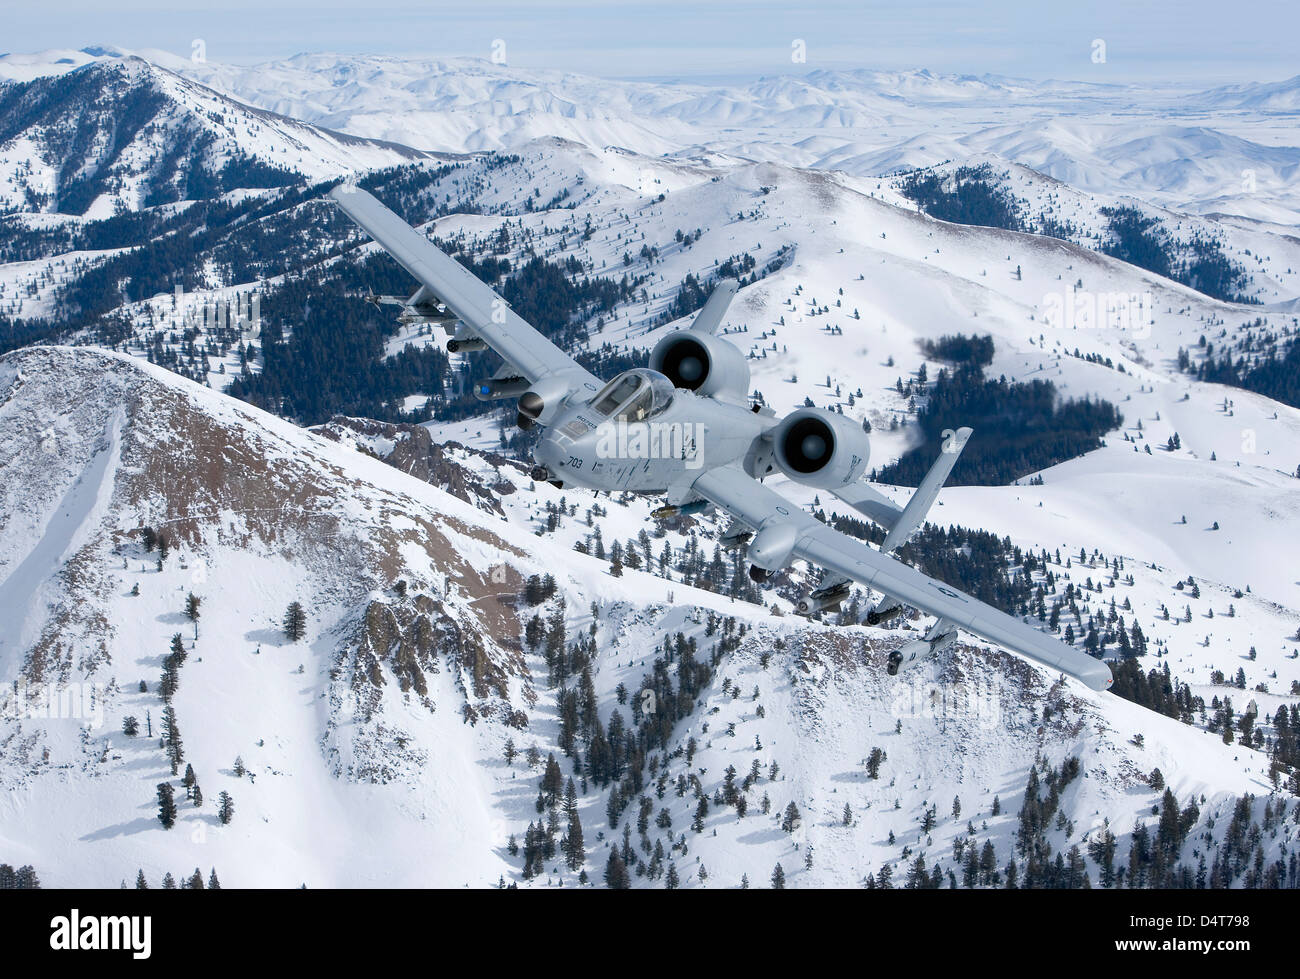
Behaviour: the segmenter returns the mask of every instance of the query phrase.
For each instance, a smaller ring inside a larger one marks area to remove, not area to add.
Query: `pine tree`
[[[701,794],[699,798],[692,823],[692,827],[695,832],[699,833],[703,832],[705,820],[708,814],[709,808],[707,797]]]
[[[123,725],[123,733],[129,737],[134,737],[138,734],[139,726],[138,721],[135,716],[130,715],[124,718]]]
[[[283,622],[283,628],[286,638],[293,642],[299,642],[306,634],[306,616],[302,605],[297,601],[292,601],[287,608]]]
[[[201,598],[190,592],[187,597],[185,611],[186,616],[190,619],[194,626],[195,639],[198,639],[198,621],[200,617],[200,612]]]
[[[214,867],[212,868],[208,879],[207,888],[210,890],[222,889]]]
[[[177,814],[177,808],[174,801],[174,791],[169,782],[158,783],[157,792],[159,807],[158,817],[164,828],[169,830],[174,826]]]
[[[604,876],[607,887],[611,889],[629,889],[631,886],[630,875],[617,847],[611,849]]]
[[[923,855],[918,855],[910,867],[904,889],[927,889],[930,880]]]
[[[783,814],[781,826],[782,830],[788,833],[792,833],[799,825],[801,821],[801,815],[795,803],[792,800],[787,806]]]
[[[868,757],[866,764],[867,771],[869,779],[876,780],[879,776],[879,770],[882,763],[887,760],[886,753],[878,747],[873,747]]]
[[[785,889],[785,873],[779,861],[775,866],[771,876],[771,889]]]
[[[159,681],[159,693],[164,702],[169,702],[178,688],[179,678],[175,663],[169,656],[164,662],[164,669]]]
[[[219,807],[218,814],[220,821],[223,825],[228,825],[233,818],[235,809],[232,797],[224,789],[219,796]]]
[[[576,807],[569,814],[568,830],[564,842],[564,851],[566,855],[568,868],[572,871],[577,871],[585,861],[585,851],[584,840],[579,816]]]
[[[184,758],[183,744],[174,710],[169,703],[164,709],[163,718],[163,737],[169,760],[171,764],[171,774],[176,775],[179,771],[179,767]]]
[[[847,827],[852,825],[853,819],[853,813],[850,805],[847,801],[844,805],[842,816],[842,825]]]
[[[680,884],[680,880],[679,875],[674,863],[669,863],[668,869],[665,880],[665,887],[670,890],[677,889]]]
[[[149,889],[149,885],[141,867],[141,869],[139,869],[135,885],[135,888],[141,890]]]
[[[204,880],[199,869],[196,867],[193,874],[189,877],[185,885],[185,889],[199,890],[204,889]]]

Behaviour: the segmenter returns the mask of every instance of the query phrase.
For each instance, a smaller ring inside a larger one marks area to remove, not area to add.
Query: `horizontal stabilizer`
[[[866,482],[858,482],[832,491],[836,497],[848,504],[874,522],[890,530],[900,521],[904,511],[876,489]]]

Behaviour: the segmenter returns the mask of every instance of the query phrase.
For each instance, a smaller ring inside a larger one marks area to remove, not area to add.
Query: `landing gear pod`
[[[757,582],[766,581],[777,571],[785,567],[790,563],[797,536],[793,525],[782,522],[773,522],[760,529],[749,544],[748,557],[751,564],[750,573],[751,579]]]
[[[476,337],[466,337],[464,338],[453,338],[447,342],[446,348],[449,353],[460,353],[480,351],[488,349],[487,343],[481,339]]]
[[[887,672],[892,676],[896,675],[903,670],[913,667],[931,655],[931,645],[923,639],[910,641],[890,652],[887,664]]]
[[[887,664],[887,672],[892,676],[909,669],[938,655],[952,645],[956,638],[956,628],[948,621],[941,619],[929,631],[924,638],[907,642],[890,653]]]

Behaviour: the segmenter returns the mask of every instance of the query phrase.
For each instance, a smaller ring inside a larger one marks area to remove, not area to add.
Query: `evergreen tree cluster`
[[[1171,675],[1168,663],[1144,673],[1134,658],[1122,658],[1110,663],[1114,680],[1110,691],[1115,695],[1161,714],[1178,719],[1184,723],[1193,724],[1197,716],[1205,713],[1204,698],[1193,694],[1190,687]]]
[[[1123,418],[1111,402],[1090,398],[1061,401],[1052,382],[1038,379],[1026,383],[1008,381],[1005,375],[996,380],[985,379],[980,368],[967,366],[940,370],[933,385],[926,390],[924,405],[918,408],[917,422],[924,437],[921,445],[905,453],[899,460],[873,472],[873,480],[907,486],[917,486],[934,462],[935,448],[944,444],[944,432],[970,425],[974,432],[948,479],[948,485],[1005,485],[1032,472],[1084,454],[1100,446],[1102,434],[1120,427]]]
[[[1253,303],[1258,301],[1243,292],[1249,280],[1246,269],[1229,259],[1218,239],[1198,233],[1186,242],[1174,240],[1158,219],[1130,205],[1103,207],[1099,211],[1107,220],[1109,240],[1102,245],[1103,252],[1131,264],[1179,282],[1204,294],[1226,302]]]
[[[1058,770],[1041,757],[1031,766],[1015,837],[1016,851],[1025,863],[1022,871],[1012,862],[1005,871],[1008,884],[1026,888],[1086,888],[1092,885],[1078,846],[1072,846],[1068,854],[1055,853],[1047,837],[1055,816],[1063,829],[1067,820],[1060,807],[1062,794],[1081,773],[1079,758],[1069,757]]]
[[[979,336],[967,336],[963,334],[950,334],[931,340],[922,340],[922,348],[928,358],[971,369],[981,369],[988,366],[992,363],[995,351],[994,343],[991,335]]]
[[[27,889],[41,889],[41,884],[39,878],[33,866],[25,865],[17,869],[6,863],[0,863],[0,890]]]
[[[1203,382],[1229,385],[1260,394],[1293,407],[1300,407],[1300,337],[1294,336],[1288,339],[1272,339],[1264,342],[1262,352],[1251,353],[1252,345],[1246,342],[1235,359],[1229,351],[1215,358],[1210,351],[1194,369],[1186,356],[1180,357],[1180,365]]]
[[[206,883],[200,870],[196,867],[192,874],[187,877],[183,874],[179,875],[180,882],[169,872],[165,874],[160,884],[161,889],[187,889],[198,890],[202,889],[217,890],[221,889],[221,884],[215,869],[211,868]],[[142,868],[138,870],[134,885],[136,890],[146,890],[152,888]],[[123,880],[122,889],[126,888],[127,884]]]
[[[901,192],[927,214],[953,223],[1020,231],[1028,230],[1021,217],[1021,203],[1002,187],[991,166],[986,163],[975,166],[961,166],[949,174],[932,170],[916,170],[904,176],[900,188]]]
[[[619,706],[603,722],[591,674],[596,648],[594,629],[567,641],[563,595],[543,600],[545,617],[536,613],[524,632],[527,644],[545,655],[549,681],[558,688],[559,746],[573,773],[566,781],[557,756],[545,759],[535,806],[539,818],[525,831],[522,848],[514,838],[507,848],[512,855],[522,854],[525,879],[544,873],[549,861],[562,855],[570,872],[579,869],[586,850],[577,811],[575,779],[580,779],[584,795],[589,784],[608,789],[606,816],[611,831],[623,823],[623,841],[612,845],[602,877],[609,888],[629,887],[634,876],[662,880],[669,889],[681,885],[673,856],[687,851],[686,832],[675,838],[668,808],[655,805],[673,790],[679,798],[693,797],[695,807],[690,829],[699,834],[715,807],[731,807],[742,817],[749,807],[748,793],[761,779],[778,777],[775,762],[765,774],[757,759],[745,777],[729,767],[722,786],[710,797],[690,767],[697,747],[694,737],[672,749],[669,740],[678,721],[692,713],[722,657],[738,645],[746,627],[732,619],[711,615],[705,633],[715,639],[710,655],[701,658],[695,639],[680,633],[667,637],[655,651],[652,670],[636,693],[619,688],[619,705],[631,705],[630,720]],[[803,818],[792,802],[779,821],[791,833]],[[683,771],[673,780],[669,770],[672,759],[682,759]],[[668,849],[663,838],[651,839],[651,824],[668,834]],[[512,763],[517,751],[512,742],[506,749],[507,764]],[[542,764],[539,752],[532,748],[529,764]],[[634,823],[639,845],[632,840]],[[763,812],[771,805],[764,797]]]
[[[554,754],[549,754],[541,779],[536,809],[540,817],[535,823],[531,821],[524,835],[522,876],[526,879],[531,879],[545,872],[545,863],[561,854],[568,870],[575,873],[582,872],[586,859],[585,842],[577,802],[577,791],[572,775],[565,781]],[[606,881],[609,887],[620,886],[610,882],[610,871],[607,866]],[[518,849],[513,836],[507,849]]]

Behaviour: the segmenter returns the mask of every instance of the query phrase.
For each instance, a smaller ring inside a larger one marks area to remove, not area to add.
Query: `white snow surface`
[[[698,742],[693,760],[664,759],[672,776],[690,770],[712,794],[730,765],[780,770],[755,784],[748,816],[715,808],[700,834],[688,829],[695,802],[670,790],[661,802],[686,848],[670,851],[686,886],[761,885],[780,861],[792,886],[855,885],[908,845],[947,865],[953,840],[969,828],[1009,859],[1018,797],[1034,758],[1079,757],[1085,772],[1063,801],[1074,826],[1051,833],[1065,847],[1109,823],[1121,838],[1158,798],[1147,778],[1157,766],[1179,799],[1202,798],[1202,819],[1223,818],[1234,795],[1268,792],[1264,755],[1051,676],[1003,652],[962,644],[948,663],[900,680],[884,675],[884,650],[898,640],[890,630],[820,626],[631,570],[614,579],[606,563],[571,551],[576,519],[553,535],[535,536],[528,514],[565,494],[462,452],[467,468],[516,480],[504,521],[360,453],[353,442],[328,440],[131,358],[83,349],[33,348],[0,359],[0,579],[7,623],[25,607],[36,643],[8,641],[0,652],[5,687],[25,681],[26,702],[9,701],[0,730],[0,856],[36,866],[47,884],[113,886],[142,868],[151,880],[215,867],[226,886],[491,885],[520,876],[505,844],[532,820],[540,770],[502,759],[504,741],[557,753],[556,695],[540,656],[522,649],[512,596],[522,574],[553,573],[567,602],[570,638],[594,626],[599,651],[592,674],[603,718],[619,708],[616,687],[638,690],[663,637],[682,631],[708,653],[707,614],[733,616],[749,630],[735,651],[724,655],[696,710],[673,729],[673,743]],[[437,603],[465,643],[473,631],[497,685],[478,690],[462,645],[443,646],[422,662],[427,691],[402,690],[394,656],[365,657],[358,645],[363,620],[423,599]],[[155,818],[155,785],[173,778],[158,744],[160,663],[176,632],[189,650],[173,705],[206,802],[198,809],[177,789],[181,817],[170,831]],[[578,800],[592,878],[598,881],[612,837],[600,789],[590,785]],[[1096,522],[1069,526],[1070,536],[1100,543],[1114,506],[1063,491],[1044,510],[1074,505]],[[979,493],[1002,493],[1002,507],[979,506],[985,523],[1017,519],[1012,490],[945,493],[946,506],[980,505]],[[174,545],[162,571],[138,543],[141,524],[171,531]],[[297,598],[309,611],[306,639],[290,644],[277,625],[288,602]],[[611,503],[605,539],[634,534],[642,514]],[[531,886],[577,883],[557,858]],[[888,753],[879,781],[868,780],[861,763],[874,745]],[[224,828],[214,815],[221,790],[235,797],[236,817]],[[124,715],[151,718],[154,736],[122,734]],[[804,816],[793,835],[780,830],[780,813],[793,800]],[[40,711],[42,682],[64,693],[59,710]],[[188,592],[203,598],[197,628],[181,613]],[[940,825],[923,835],[916,820],[937,804]],[[1244,602],[1233,626],[1257,627],[1252,604]],[[856,813],[853,826],[840,825],[845,801]],[[962,818],[947,817],[954,795],[962,799]],[[1157,589],[1161,576],[1142,574],[1143,588]],[[1291,839],[1289,823],[1269,846]],[[1021,524],[1017,536],[1047,532]],[[236,755],[250,774],[233,774]]]

